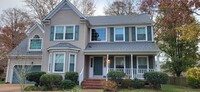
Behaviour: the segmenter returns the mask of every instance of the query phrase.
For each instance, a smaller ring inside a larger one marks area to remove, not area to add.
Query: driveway
[[[21,92],[20,89],[20,85],[18,84],[0,84],[0,92]],[[96,89],[82,89],[81,92],[104,92],[102,90]],[[61,91],[56,91],[59,92]],[[37,90],[36,92],[38,92]],[[45,92],[47,92],[46,90]],[[30,91],[29,90],[29,92],[30,92]],[[51,92],[52,92],[52,91],[51,90]]]

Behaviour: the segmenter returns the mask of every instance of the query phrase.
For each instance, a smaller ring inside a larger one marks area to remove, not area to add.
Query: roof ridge
[[[146,15],[148,13],[141,13],[143,14],[139,14],[127,15],[104,15],[100,16],[102,15],[98,16],[87,16],[87,18],[98,17],[110,17],[123,16],[137,16]]]

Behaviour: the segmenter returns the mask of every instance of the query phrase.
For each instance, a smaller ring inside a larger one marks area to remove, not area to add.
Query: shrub
[[[104,81],[102,82],[104,90],[110,92],[111,91],[112,92],[116,92],[117,88],[117,83],[114,81],[113,81],[107,80],[109,81]]]
[[[73,89],[76,85],[73,81],[69,80],[63,80],[60,85],[60,87],[62,90],[69,89]]]
[[[196,67],[192,68],[187,71],[188,79],[188,85],[192,87],[193,88],[200,88],[200,68]]]
[[[108,78],[109,79],[115,81],[121,80],[125,75],[125,73],[121,71],[112,71],[107,74]]]
[[[78,73],[76,72],[66,72],[65,75],[65,80],[70,80],[77,84],[78,82]]]
[[[148,72],[144,74],[144,79],[151,83],[152,84],[154,88],[159,89],[161,88],[161,84],[166,84],[168,80],[168,75],[166,73],[158,72]]]
[[[40,82],[41,86],[45,86],[50,90],[54,89],[52,88],[57,88],[61,82],[62,80],[62,76],[58,74],[45,74],[40,77]]]
[[[28,81],[34,81],[35,82],[35,86],[38,86],[40,82],[40,78],[43,74],[47,74],[44,72],[32,72],[27,74],[26,73],[26,77]]]
[[[138,89],[145,87],[144,86],[144,82],[141,81],[137,79],[134,79],[131,84],[131,87]]]
[[[132,80],[130,79],[126,79],[122,80],[121,84],[123,88],[127,88],[131,86]]]
[[[35,86],[28,86],[23,89],[26,91],[39,91],[41,89],[39,87]]]

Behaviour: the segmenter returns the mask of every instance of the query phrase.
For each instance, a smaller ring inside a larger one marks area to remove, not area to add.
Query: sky
[[[20,8],[24,8],[25,5],[23,1],[25,0],[0,0],[0,14],[2,14],[2,10],[4,10],[8,8],[15,8],[13,7]],[[96,8],[96,12],[93,14],[96,16],[100,15],[104,15],[104,11],[103,11],[106,4],[107,3],[109,3],[107,2],[112,0],[95,0]],[[199,22],[200,20],[200,16],[194,16],[196,17]]]
[[[0,14],[2,14],[2,10],[4,10],[8,8],[15,8],[13,7],[19,8],[23,8],[25,5],[23,1],[25,0],[0,0]],[[95,15],[103,15],[103,8],[105,4],[106,4],[108,0],[96,0],[95,2],[96,6],[96,10]]]

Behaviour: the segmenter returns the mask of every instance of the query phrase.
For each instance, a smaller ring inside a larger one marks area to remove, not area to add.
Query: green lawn
[[[162,89],[158,91],[159,90],[147,89],[136,89],[132,90],[124,89],[117,91],[120,92],[200,92],[200,89],[192,89],[188,87],[178,86],[174,85],[170,85],[169,84],[165,85],[162,85]]]
[[[5,82],[4,81],[0,81],[0,84],[4,84]]]

